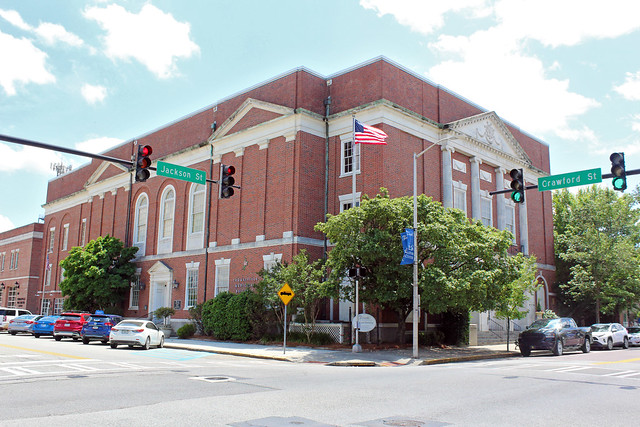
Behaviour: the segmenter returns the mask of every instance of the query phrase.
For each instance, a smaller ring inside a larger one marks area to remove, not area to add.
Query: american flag
[[[354,119],[354,137],[355,143],[372,144],[387,144],[385,140],[388,135],[381,130],[374,127],[369,126],[361,124],[358,120]]]

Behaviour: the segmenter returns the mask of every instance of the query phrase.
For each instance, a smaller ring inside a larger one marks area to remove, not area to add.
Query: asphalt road
[[[255,359],[173,349],[115,349],[96,343],[86,345],[68,340],[57,342],[49,338],[36,339],[29,336],[11,336],[1,333],[0,341],[0,425],[5,426],[163,426],[188,425],[277,426],[292,425],[312,426],[335,425],[339,426],[546,425],[635,425],[634,412],[640,392],[640,348],[571,353],[558,357],[546,353],[534,353],[530,358],[514,358],[428,366],[368,367],[339,367],[310,363],[295,363]]]

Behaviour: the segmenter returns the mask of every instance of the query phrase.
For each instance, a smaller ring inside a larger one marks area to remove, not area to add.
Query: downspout
[[[330,113],[331,96],[327,96],[329,97],[324,101],[325,109],[325,115],[324,119],[325,123],[325,169],[324,202],[324,206],[323,221],[326,221],[327,216],[328,212],[328,207],[329,199],[328,201],[329,185],[329,121],[328,117]],[[328,240],[326,234],[325,233],[323,240],[323,259],[327,260]]]

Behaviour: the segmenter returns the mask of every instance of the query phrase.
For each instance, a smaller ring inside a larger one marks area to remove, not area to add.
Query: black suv
[[[124,319],[121,316],[109,314],[93,314],[88,318],[86,323],[82,326],[81,335],[83,344],[88,344],[92,340],[99,340],[104,344],[108,343],[111,328]]]

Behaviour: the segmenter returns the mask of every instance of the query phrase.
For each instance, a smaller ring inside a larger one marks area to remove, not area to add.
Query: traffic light
[[[234,195],[234,191],[233,187],[235,180],[233,176],[232,176],[235,172],[235,167],[230,165],[226,165],[222,164],[221,167],[219,187],[220,191],[219,198],[229,198]]]
[[[150,177],[150,173],[149,168],[151,165],[151,161],[149,157],[152,153],[152,147],[148,145],[139,145],[137,154],[136,163],[136,171],[135,178],[136,182],[144,182]]]
[[[512,169],[510,172],[511,179],[512,177],[511,188],[515,191],[512,191],[511,195],[511,199],[516,203],[524,203],[525,199],[525,188],[523,174],[523,169]]]
[[[613,176],[612,182],[614,190],[623,192],[627,188],[626,171],[625,166],[624,153],[615,152],[610,155],[610,160],[612,164],[611,168],[611,172]]]

